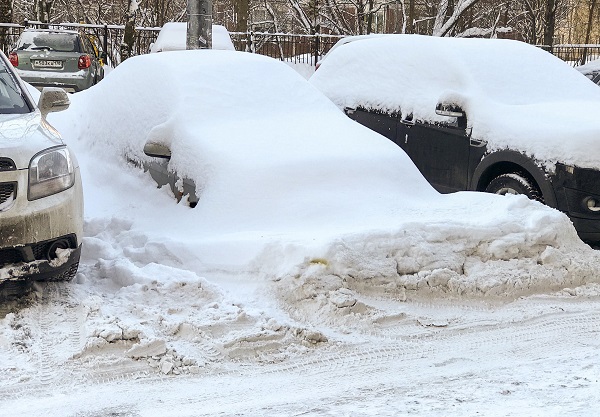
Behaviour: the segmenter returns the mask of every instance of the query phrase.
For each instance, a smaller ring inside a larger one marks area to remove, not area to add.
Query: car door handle
[[[478,139],[470,138],[470,146],[477,147],[484,147],[487,145],[487,141]]]
[[[400,122],[401,123],[406,126],[414,126],[415,124],[415,122],[411,119],[401,119]]]

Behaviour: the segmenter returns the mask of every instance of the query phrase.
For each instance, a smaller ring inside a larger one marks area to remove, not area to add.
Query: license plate
[[[32,61],[32,62],[35,67],[56,68],[61,68],[62,66],[62,61],[54,60],[34,60],[36,61]]]

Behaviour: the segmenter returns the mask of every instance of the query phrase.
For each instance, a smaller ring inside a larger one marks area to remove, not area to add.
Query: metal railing
[[[39,22],[30,22],[26,21],[23,25],[13,24],[4,24],[0,23],[0,47],[6,54],[13,49],[22,31],[28,28],[56,29],[73,30],[82,31],[89,35],[95,40],[98,47],[107,53],[109,62],[114,66],[118,65],[121,61],[121,48],[125,31],[125,25],[106,25],[67,23],[55,24],[46,24]],[[148,53],[152,44],[157,38],[160,28],[155,28],[135,27],[135,39],[131,53],[132,56]]]
[[[343,35],[331,35],[321,34],[309,35],[259,32],[229,32],[236,50],[252,52],[289,62],[315,65],[317,61],[329,51],[338,40],[344,37]]]
[[[235,49],[269,56],[283,61],[313,65],[326,54],[343,35],[333,35],[319,34],[311,35],[256,32],[229,32]],[[24,25],[0,23],[0,47],[6,54],[14,47],[19,36],[25,28],[56,28],[83,31],[95,38],[97,45],[106,52],[110,63],[115,66],[121,62],[121,48],[126,27],[122,25],[81,24],[72,23],[52,24],[48,25],[38,22],[24,22]],[[600,44],[582,45],[556,45],[551,48],[540,46],[573,66],[581,65],[592,60],[600,58]],[[152,44],[157,38],[160,28],[135,27],[135,39],[130,56],[148,53]]]

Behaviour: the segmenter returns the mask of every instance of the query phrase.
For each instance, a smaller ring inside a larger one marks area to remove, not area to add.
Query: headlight
[[[29,181],[28,200],[34,200],[61,192],[73,186],[75,178],[73,163],[69,152],[66,147],[60,147],[43,151],[34,157],[31,161],[29,167]]]

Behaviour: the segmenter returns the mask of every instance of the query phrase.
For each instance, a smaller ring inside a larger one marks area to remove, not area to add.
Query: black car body
[[[541,50],[519,42],[482,39],[429,38],[413,35],[399,35],[348,42],[325,59],[310,81],[344,109],[349,117],[390,139],[406,152],[424,176],[438,191],[445,193],[465,190],[486,191],[501,194],[523,194],[566,213],[585,242],[600,242],[600,160],[595,153],[600,146],[600,119],[587,115],[583,109],[600,107],[600,96],[593,85],[569,66]],[[528,91],[520,92],[495,77],[493,70],[486,79],[486,64],[508,75],[508,81],[516,79],[521,71],[530,74],[532,84],[539,83],[528,97]],[[556,87],[556,101],[550,89],[550,77],[540,76],[547,68],[551,75],[554,70],[569,79],[564,85]],[[478,78],[489,84],[480,89],[471,83]],[[518,67],[510,56],[524,56],[522,65]],[[429,65],[441,65],[445,60],[448,64],[434,70]],[[504,97],[494,102],[494,91]],[[402,77],[403,81],[397,82],[395,77]]]

